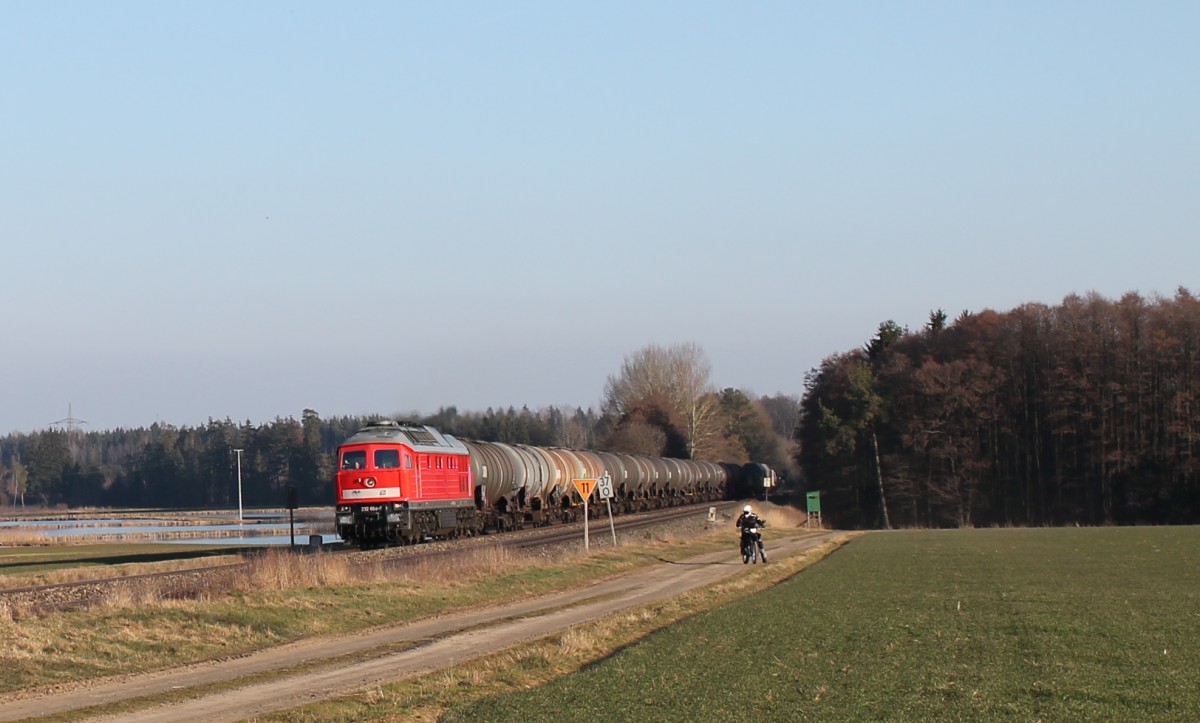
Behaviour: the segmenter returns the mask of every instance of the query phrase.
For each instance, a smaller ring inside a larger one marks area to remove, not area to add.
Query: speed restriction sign
[[[605,474],[597,479],[597,493],[600,499],[611,499],[613,496],[613,487],[611,477],[607,474]]]

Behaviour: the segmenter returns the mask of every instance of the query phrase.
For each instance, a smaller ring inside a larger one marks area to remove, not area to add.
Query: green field
[[[1200,718],[1200,527],[1153,527],[888,532],[863,536],[824,560],[772,589],[672,625],[567,677],[529,691],[488,698],[449,711],[446,721],[579,720],[809,720],[1186,721]]]

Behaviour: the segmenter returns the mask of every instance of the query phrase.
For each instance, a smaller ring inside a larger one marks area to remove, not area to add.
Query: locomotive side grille
[[[421,445],[432,445],[439,446],[440,443],[435,436],[425,429],[410,429],[403,430],[405,434],[414,444]]]

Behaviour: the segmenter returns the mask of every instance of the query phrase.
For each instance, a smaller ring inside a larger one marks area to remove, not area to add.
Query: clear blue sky
[[[40,429],[71,411],[94,429],[298,417],[305,407],[331,415],[555,405],[595,406],[625,356],[651,343],[696,342],[713,362],[713,383],[765,394],[802,392],[804,374],[825,356],[862,345],[887,318],[916,330],[933,310],[1006,310],[1027,302],[1057,304],[1069,293],[1173,295],[1178,285],[1200,291],[1200,3],[1192,2],[264,2],[13,2],[0,3],[0,300],[0,433]]]

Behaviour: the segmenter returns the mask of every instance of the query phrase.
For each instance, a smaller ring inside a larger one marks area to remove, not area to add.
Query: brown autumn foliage
[[[932,322],[921,331],[888,336],[886,328],[863,349],[831,356],[810,376],[802,405],[798,457],[811,489],[822,489],[823,510],[834,524],[868,527],[881,526],[887,512],[891,526],[956,526],[1171,523],[1200,523],[1200,300],[1181,287],[1173,298],[1144,298],[1132,292],[1115,301],[1095,295],[1069,296],[1057,307],[1031,303],[1003,313],[992,311],[963,315],[949,325]]]

